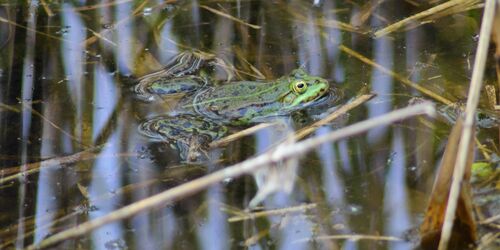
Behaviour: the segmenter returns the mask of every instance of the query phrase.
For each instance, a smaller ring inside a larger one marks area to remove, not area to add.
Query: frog
[[[279,117],[286,116],[321,102],[329,94],[330,83],[322,77],[310,75],[302,68],[295,69],[288,74],[277,79],[252,81],[246,80],[232,81],[221,84],[217,84],[201,72],[201,69],[214,62],[214,60],[193,52],[183,52],[177,56],[161,70],[141,77],[134,87],[134,92],[139,99],[149,102],[156,102],[165,100],[176,95],[183,95],[171,112],[147,119],[139,125],[139,133],[149,138],[167,143],[178,150],[183,161],[196,161],[201,155],[205,154],[209,143],[222,137],[228,133],[228,127],[243,127],[270,121]]]

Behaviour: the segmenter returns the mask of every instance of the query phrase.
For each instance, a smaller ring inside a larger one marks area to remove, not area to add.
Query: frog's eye
[[[301,81],[301,80],[299,81],[295,81],[293,84],[293,91],[296,93],[300,94],[305,92],[307,88],[307,83],[305,81]]]

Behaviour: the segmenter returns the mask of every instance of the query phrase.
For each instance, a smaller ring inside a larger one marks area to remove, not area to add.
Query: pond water
[[[171,111],[178,98],[159,103],[146,103],[136,98],[131,90],[139,77],[158,70],[183,51],[200,51],[216,56],[232,67],[234,80],[276,79],[300,67],[312,74],[327,79],[342,91],[346,101],[366,89],[378,95],[350,112],[340,125],[336,123],[321,127],[311,136],[321,136],[342,126],[377,116],[408,105],[416,97],[432,100],[440,107],[443,103],[406,85],[380,68],[376,69],[348,51],[353,50],[379,65],[453,103],[465,100],[472,69],[482,9],[460,10],[415,21],[385,36],[375,37],[374,32],[406,17],[432,7],[419,1],[266,1],[175,1],[44,1],[1,1],[0,9],[0,248],[25,248],[63,230],[105,215],[119,208],[264,152],[278,140],[274,129],[265,129],[209,152],[213,160],[199,164],[185,164],[176,150],[161,142],[151,140],[138,133],[138,125],[147,118]],[[243,176],[212,185],[203,191],[123,220],[104,225],[80,237],[65,240],[55,246],[62,249],[224,249],[233,248],[272,249],[412,249],[415,230],[420,225],[435,175],[451,126],[448,120],[419,117],[388,126],[379,127],[357,136],[326,144],[300,158],[292,193],[278,192],[265,198],[259,205],[264,210],[298,208],[294,211],[235,221],[229,219],[242,214],[258,190],[254,176]],[[494,146],[497,131],[482,129],[477,138]],[[211,71],[211,78],[224,82],[228,76],[226,70]],[[305,116],[308,123],[320,116],[317,110],[306,110]],[[328,239],[332,235],[349,236],[362,235],[375,237],[354,241],[352,237]],[[495,81],[494,67],[488,67],[486,83]],[[489,109],[488,103],[485,97],[481,108]],[[305,125],[294,123],[295,128]]]

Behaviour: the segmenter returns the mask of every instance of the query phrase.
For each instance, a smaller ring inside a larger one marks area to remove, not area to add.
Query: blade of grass
[[[209,11],[213,13],[221,16],[236,22],[243,25],[247,26],[254,29],[261,29],[261,26],[256,25],[247,23],[240,19],[234,17],[228,14],[218,10],[212,8],[205,5],[200,5],[200,7]]]

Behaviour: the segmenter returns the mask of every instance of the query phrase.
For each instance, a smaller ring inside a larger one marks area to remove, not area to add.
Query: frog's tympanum
[[[303,69],[293,70],[290,74],[271,81],[240,81],[230,82],[220,85],[215,85],[198,71],[209,61],[194,53],[186,52],[179,55],[163,70],[145,76],[140,79],[134,90],[141,99],[149,101],[162,100],[171,95],[184,94],[171,114],[151,118],[140,125],[139,130],[143,135],[164,141],[177,147],[183,160],[193,160],[193,155],[189,152],[193,145],[204,145],[223,136],[227,131],[226,126],[243,126],[270,120],[279,116],[284,116],[314,104],[329,91],[329,83],[325,79],[307,74]],[[198,157],[194,153],[194,158]]]

